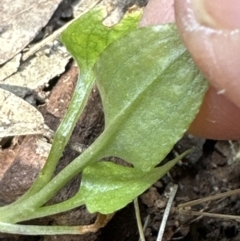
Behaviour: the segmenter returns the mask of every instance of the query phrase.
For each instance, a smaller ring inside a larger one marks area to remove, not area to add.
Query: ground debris
[[[28,136],[22,139],[15,140],[16,144],[9,148],[4,150],[0,151],[0,190],[0,206],[2,206],[13,202],[20,196],[26,192],[32,184],[42,168],[45,162],[49,152],[51,145],[47,143],[46,139],[40,136]]]
[[[53,0],[49,1],[43,0],[38,1],[32,0],[23,1],[19,0],[15,0],[14,3],[10,0],[1,0],[0,17],[0,44],[1,48],[0,59],[0,64],[4,63],[21,51],[36,35],[40,31],[42,27],[46,25],[48,21],[62,0]]]
[[[0,89],[0,114],[1,118],[0,123],[0,138],[12,136],[26,135],[31,134],[42,134],[44,131],[44,121],[43,117],[39,111],[35,108],[20,98],[16,96],[10,92],[6,91],[7,90]]]

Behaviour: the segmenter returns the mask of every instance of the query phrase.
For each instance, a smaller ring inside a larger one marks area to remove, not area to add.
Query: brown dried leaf
[[[16,152],[10,149],[7,149],[5,150],[0,151],[0,179],[1,181],[3,177],[6,172],[12,164],[16,154],[14,153]]]
[[[0,152],[0,206],[7,204],[12,202],[26,191],[30,187],[43,166],[50,150],[51,145],[41,136],[26,136],[20,146],[18,145],[11,149],[7,149]]]
[[[44,120],[40,112],[32,106],[20,98],[16,96],[10,92],[6,91],[7,90],[0,89],[0,117],[1,115],[0,122],[0,138],[9,136],[22,135],[35,134],[39,134],[43,133],[44,127]]]
[[[0,44],[1,48],[0,57],[0,64],[4,63],[15,55],[23,49],[36,35],[40,31],[42,27],[46,25],[53,13],[61,2],[63,0],[41,0],[37,1],[33,0],[28,0],[24,1],[20,0],[15,0],[14,2],[10,0],[1,0],[0,13]]]
[[[51,95],[47,104],[47,111],[56,117],[61,118],[63,117],[66,111],[70,101],[78,76],[78,68],[74,65],[70,70],[62,75],[59,80],[57,85],[54,88],[51,93]]]

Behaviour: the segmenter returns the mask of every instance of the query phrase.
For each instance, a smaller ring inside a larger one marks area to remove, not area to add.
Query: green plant
[[[72,24],[62,35],[62,40],[79,65],[81,73],[68,110],[55,135],[51,151],[45,166],[30,190],[13,204],[0,208],[0,232],[31,234],[48,234],[77,233],[76,227],[52,227],[17,225],[15,223],[66,211],[85,204],[90,212],[109,214],[125,206],[171,169],[186,153],[160,167],[156,167],[171,150],[173,146],[181,137],[187,129],[198,111],[207,87],[207,83],[194,65],[188,53],[179,39],[175,25],[173,24],[136,29],[140,15],[140,11],[133,11],[127,14],[120,23],[110,28],[103,25],[101,21],[105,15],[105,10],[96,8],[83,16]],[[53,178],[53,173],[78,119],[81,114],[94,83],[96,83],[100,91],[105,115],[105,129],[92,145],[57,175]],[[69,181],[82,171],[82,181],[80,189],[75,196],[61,203],[49,206],[43,206],[47,201]],[[109,162],[99,161],[110,156],[116,156],[133,165],[133,167],[126,167]]]

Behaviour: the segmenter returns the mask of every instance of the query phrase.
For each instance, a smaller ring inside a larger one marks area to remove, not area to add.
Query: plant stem
[[[78,81],[66,114],[65,114],[64,118],[61,123],[56,132],[54,138],[50,152],[46,162],[43,168],[35,181],[29,190],[21,197],[14,203],[12,205],[14,206],[19,203],[27,199],[36,193],[44,187],[51,179],[55,170],[57,164],[62,155],[64,149],[69,140],[75,126],[86,104],[89,95],[93,86],[95,78],[92,71],[84,71],[80,76]]]
[[[96,232],[101,228],[105,227],[108,222],[110,221],[114,214],[105,215],[99,214],[98,214],[97,218],[93,224],[86,225],[72,226],[46,226],[24,225],[19,225],[0,222],[0,232],[7,233],[15,234],[30,235],[56,235],[71,234],[75,234],[80,235],[89,233]]]
[[[35,211],[55,195],[55,193],[61,189],[65,185],[75,176],[82,171],[85,167],[98,160],[102,158],[102,151],[101,151],[106,144],[110,139],[105,136],[103,132],[98,138],[91,146],[72,162],[67,166],[56,176],[44,187],[37,193],[28,198],[22,202],[17,204],[17,208],[15,207],[14,209],[6,207],[8,211],[0,209],[0,221],[12,223],[20,222],[20,221],[29,219],[28,217],[32,216]]]
[[[30,215],[28,215],[26,219],[22,220],[23,221],[39,218],[56,214],[63,212],[68,211],[75,208],[80,206],[84,204],[84,201],[78,198],[80,197],[76,195],[75,196],[67,200],[60,203],[55,204],[41,207],[36,210]]]
[[[51,235],[76,234],[80,234],[78,226],[45,226],[25,225],[19,225],[7,223],[0,222],[0,231],[4,233],[18,234],[27,235]]]

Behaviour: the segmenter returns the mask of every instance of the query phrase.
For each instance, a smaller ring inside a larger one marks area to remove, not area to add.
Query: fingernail
[[[216,29],[224,29],[228,30],[239,29],[240,27],[240,1],[238,0],[192,0],[194,12],[199,23],[208,27]]]

